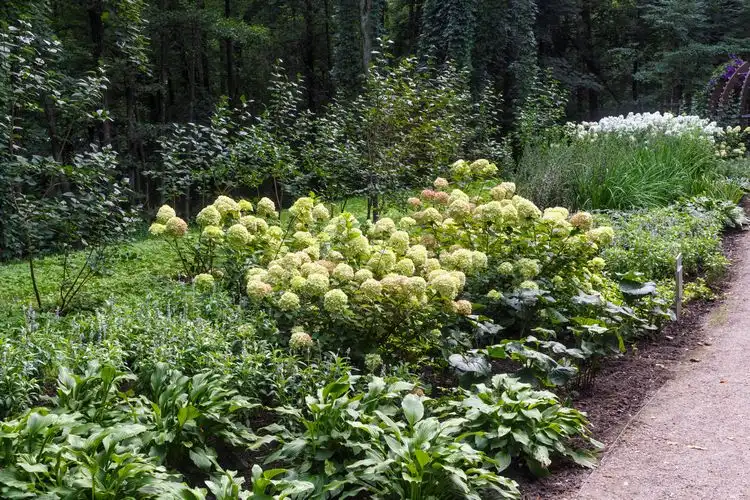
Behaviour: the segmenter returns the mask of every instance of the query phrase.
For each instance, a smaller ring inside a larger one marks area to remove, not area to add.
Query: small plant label
[[[681,312],[682,303],[683,295],[683,272],[682,255],[683,254],[679,253],[676,259],[676,263],[675,282],[676,286],[675,295],[675,305],[674,303],[676,317],[679,319]]]

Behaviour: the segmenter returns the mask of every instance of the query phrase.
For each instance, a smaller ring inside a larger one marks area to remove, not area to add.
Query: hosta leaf
[[[396,455],[402,458],[406,458],[407,454],[407,449],[398,441],[391,436],[386,435],[384,438],[387,445],[390,450]]]
[[[597,461],[594,455],[586,452],[580,451],[571,451],[568,455],[573,461],[582,466],[588,468],[595,468],[597,465]]]
[[[458,371],[464,373],[469,373],[478,376],[485,376],[490,374],[491,368],[489,363],[484,356],[476,355],[467,355],[455,353],[450,356],[448,360],[451,366]]]
[[[655,282],[645,282],[645,283],[629,280],[624,280],[619,283],[620,290],[624,295],[637,296],[643,296],[655,293],[657,286]]]
[[[189,420],[193,420],[199,417],[201,414],[200,410],[191,405],[179,408],[177,418],[178,418],[178,422],[181,427],[185,425]]]
[[[536,409],[529,409],[531,410],[522,409],[521,412],[524,415],[528,418],[538,421],[541,420],[542,415],[540,411]]]
[[[203,470],[210,470],[213,464],[212,458],[207,454],[205,450],[198,448],[189,451],[189,456],[193,463],[198,467]]]
[[[520,443],[526,446],[528,446],[530,442],[529,436],[524,432],[516,430],[512,430],[511,434],[516,442]]]
[[[507,468],[511,463],[512,458],[510,454],[505,451],[501,451],[494,456],[494,459],[496,462],[495,466],[498,472],[501,472]]]
[[[415,456],[420,466],[420,467],[425,468],[425,466],[431,462],[432,460],[429,454],[424,451],[420,449],[416,449],[418,450],[415,450]]]
[[[532,453],[533,458],[546,468],[551,462],[549,454],[549,450],[543,446],[534,446]]]
[[[420,398],[413,394],[407,394],[402,401],[402,407],[405,416],[410,425],[412,426],[423,418],[424,414],[424,407]]]
[[[45,473],[48,471],[48,467],[43,464],[31,464],[23,462],[20,462],[15,465],[29,473]]]
[[[500,425],[497,429],[497,437],[499,438],[504,436],[511,432],[511,428],[506,426]]]

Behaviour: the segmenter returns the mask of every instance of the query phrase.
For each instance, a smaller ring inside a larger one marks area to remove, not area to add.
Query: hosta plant
[[[192,490],[182,482],[178,475],[171,474],[154,458],[143,452],[142,444],[148,427],[135,423],[122,423],[101,427],[95,424],[87,424],[80,413],[54,413],[42,407],[28,411],[18,419],[0,423],[0,495],[4,498],[91,498],[104,499],[137,498],[203,498],[200,491]]]
[[[382,499],[407,499],[461,498],[478,500],[484,498],[516,498],[520,496],[515,482],[494,473],[497,463],[469,443],[465,438],[467,420],[460,418],[452,418],[445,420],[426,416],[423,402],[418,395],[408,394],[402,400],[400,418],[392,418],[380,412],[376,412],[378,423],[377,440],[366,453],[366,458],[349,465],[349,481],[362,485],[362,490]]]
[[[276,409],[287,424],[285,428],[277,425],[270,426],[266,431],[275,433],[281,441],[279,449],[268,457],[266,462],[280,461],[293,466],[303,478],[311,478],[323,492],[333,492],[344,488],[343,478],[347,472],[346,464],[353,462],[372,446],[372,432],[378,432],[368,422],[377,411],[386,414],[394,414],[397,410],[397,401],[404,393],[415,388],[413,384],[399,380],[387,381],[378,377],[372,377],[365,390],[357,390],[355,384],[359,381],[357,376],[346,375],[318,389],[316,394],[306,397],[305,408],[281,407]]]
[[[603,445],[592,438],[585,414],[561,404],[552,392],[535,390],[532,386],[507,375],[494,375],[488,385],[478,384],[471,390],[461,390],[461,399],[449,401],[447,414],[463,418],[462,432],[470,432],[466,439],[475,448],[483,451],[494,458],[498,468],[502,470],[513,461],[521,461],[536,475],[546,475],[554,457],[566,457],[585,467],[594,467],[596,463],[596,453]],[[589,447],[583,449],[578,447],[579,443]]]
[[[150,455],[159,457],[174,465],[178,465],[183,457],[188,456],[195,465],[204,470],[209,470],[217,465],[216,454],[207,441],[217,439],[232,446],[251,445],[260,445],[253,434],[236,418],[239,411],[251,409],[253,405],[231,388],[228,378],[207,371],[188,377],[160,362],[150,377],[149,386],[153,412],[149,417],[149,441],[151,445]]]

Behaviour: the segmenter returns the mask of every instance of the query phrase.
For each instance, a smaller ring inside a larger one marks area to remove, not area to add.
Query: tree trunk
[[[365,73],[369,73],[369,65],[371,61],[373,46],[373,34],[371,29],[373,1],[378,1],[376,0],[360,0],[360,10],[362,41],[362,54],[363,66]]]
[[[104,26],[102,18],[104,11],[103,0],[95,0],[90,5],[88,11],[89,22],[91,34],[92,45],[92,56],[95,64],[100,66],[103,62],[104,48]],[[103,144],[107,145],[111,144],[111,126],[108,120],[101,121],[101,140]],[[103,95],[103,109],[107,110],[109,106],[109,91],[107,88]]]
[[[234,67],[233,43],[231,38],[227,37],[224,41],[226,81],[227,94],[231,102],[236,98],[236,93],[234,73],[235,72]],[[228,20],[231,16],[231,0],[224,0],[224,17]]]
[[[303,14],[305,26],[305,30],[303,54],[303,59],[308,98],[308,109],[315,109],[316,100],[317,86],[315,71],[315,44],[314,21],[314,13],[313,0],[305,0],[305,9]]]

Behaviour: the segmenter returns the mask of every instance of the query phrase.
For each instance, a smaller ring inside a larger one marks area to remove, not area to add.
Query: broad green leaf
[[[402,407],[405,416],[410,425],[412,426],[423,418],[424,414],[424,407],[420,398],[413,394],[407,394],[402,401]]]

